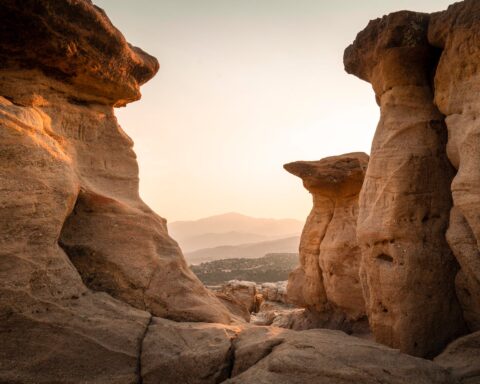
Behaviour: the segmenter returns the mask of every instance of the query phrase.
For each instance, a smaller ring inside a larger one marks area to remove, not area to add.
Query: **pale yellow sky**
[[[140,192],[144,200],[162,216],[170,221],[187,220],[233,211],[253,216],[278,218],[289,217],[304,220],[311,207],[310,197],[298,179],[282,170],[283,163],[298,160],[316,160],[327,156],[356,151],[368,152],[379,114],[370,85],[346,74],[342,62],[343,50],[367,24],[369,20],[390,12],[403,9],[429,12],[445,9],[451,1],[435,0],[203,0],[93,0],[103,9],[131,43],[140,47],[159,59],[161,67],[157,76],[144,86],[142,100],[117,110],[118,121],[134,141],[140,167]]]

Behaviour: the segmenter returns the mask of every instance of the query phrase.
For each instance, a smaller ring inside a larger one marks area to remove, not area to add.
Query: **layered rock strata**
[[[442,51],[435,74],[435,103],[444,116],[448,130],[447,155],[457,171],[451,185],[454,205],[451,212],[447,239],[461,267],[456,278],[457,294],[461,302],[465,317],[471,330],[480,330],[480,253],[479,249],[480,233],[480,175],[478,171],[480,167],[480,122],[478,118],[480,113],[480,102],[479,98],[480,80],[479,64],[480,60],[480,2],[473,0],[467,0],[450,6],[447,11],[432,14],[428,32],[429,43]]]
[[[370,22],[351,46],[346,49],[344,59],[346,71],[372,84],[381,112],[381,116],[372,145],[370,161],[359,200],[357,235],[362,252],[361,277],[370,325],[377,341],[416,356],[431,356],[437,353],[451,340],[463,332],[464,324],[455,292],[454,281],[457,265],[445,238],[451,204],[450,185],[453,175],[453,170],[446,156],[447,132],[443,117],[433,103],[432,77],[439,53],[426,41],[430,15],[403,11]]]
[[[287,296],[292,303],[322,314],[335,313],[337,318],[332,326],[338,326],[338,321],[347,323],[361,319],[365,314],[365,306],[359,276],[360,251],[356,239],[356,225],[358,210],[358,195],[362,185],[369,158],[365,153],[352,153],[311,162],[303,161],[287,164],[283,167],[291,173],[301,178],[306,189],[313,195],[313,207],[303,230],[300,243],[300,266],[290,274],[287,289]]]
[[[131,141],[118,125],[112,108],[140,98],[139,87],[159,70],[156,59],[129,45],[100,9],[87,0],[35,1],[20,2],[7,0],[0,3],[0,205],[2,213],[0,217],[0,381],[29,383],[134,382],[138,380],[141,344],[152,314],[178,320],[230,322],[229,312],[190,272],[176,243],[168,237],[165,221],[150,210],[140,199],[138,193],[138,169]]]

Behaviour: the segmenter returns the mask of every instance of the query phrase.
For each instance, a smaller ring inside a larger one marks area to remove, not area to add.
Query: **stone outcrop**
[[[301,178],[306,189],[313,195],[313,207],[305,225],[300,241],[300,266],[290,274],[287,289],[288,299],[295,304],[315,312],[324,314],[335,313],[336,317],[331,326],[338,327],[338,322],[348,323],[361,319],[365,314],[365,306],[359,276],[360,252],[356,238],[356,225],[358,210],[358,195],[361,188],[368,162],[368,156],[363,153],[353,153],[340,156],[326,158],[319,161],[303,161],[287,164],[283,167],[291,173]]]
[[[138,168],[132,147],[133,143],[117,124],[112,106],[139,97],[138,87],[156,73],[158,62],[140,50],[131,48],[102,12],[87,1],[39,1],[23,4],[8,1],[2,3],[2,18],[9,27],[13,19],[17,26],[14,37],[10,29],[1,29],[0,78],[2,96],[0,100],[2,131],[2,206],[7,215],[2,215],[3,252],[7,255],[1,258],[9,275],[1,282],[7,287],[9,279],[15,276],[16,287],[20,288],[37,275],[36,279],[46,281],[57,268],[56,278],[75,281],[73,277],[62,276],[62,268],[69,274],[81,275],[84,283],[93,290],[106,292],[138,308],[147,310],[156,315],[181,320],[228,321],[227,311],[202,285],[187,267],[178,245],[168,236],[165,222],[140,200],[138,192]],[[45,38],[43,44],[34,39],[31,46],[23,47],[18,41],[28,42],[31,28],[17,29],[26,22],[38,26],[36,39]],[[29,68],[24,68],[18,63],[23,60]],[[56,52],[61,46],[69,52]],[[50,41],[57,35],[60,41]],[[104,57],[95,60],[103,52]],[[91,23],[97,26],[93,31]]]
[[[221,286],[220,292],[227,296],[227,297],[231,297],[239,301],[248,312],[249,313],[255,312],[258,310],[260,303],[260,298],[258,294],[257,286],[255,282],[238,280],[232,280]]]
[[[6,0],[0,3],[0,292],[0,381],[29,383],[134,382],[138,379],[139,352],[151,314],[178,320],[230,322],[230,313],[190,272],[176,243],[168,237],[165,221],[150,210],[140,199],[138,193],[138,169],[131,141],[118,125],[112,107],[140,98],[139,86],[153,76],[159,67],[156,59],[129,45],[104,14],[89,1],[62,0],[58,1],[36,0],[22,2]]]
[[[141,372],[144,384],[171,383],[184,383],[207,384],[219,383],[229,378],[231,374],[233,361],[233,351],[232,342],[241,328],[224,326],[219,324],[191,323],[178,323],[162,319],[153,319],[143,345]]]
[[[476,384],[480,383],[480,332],[476,332],[460,338],[451,343],[441,354],[434,359],[434,362],[451,372],[453,377],[463,384]]]
[[[368,341],[345,335],[343,332],[327,330],[311,330],[298,332],[274,328],[250,328],[242,333],[233,341],[234,355],[234,362],[232,370],[232,378],[224,383],[245,383],[300,384],[311,382],[343,384],[352,383],[360,384],[380,383],[411,384],[432,384],[436,383],[451,384],[455,382],[447,371],[429,361],[402,354],[398,351]]]
[[[480,48],[479,44],[480,34],[480,2],[473,0],[467,0],[450,6],[447,11],[432,14],[428,32],[429,43],[442,51],[436,70],[434,82],[435,92],[435,102],[445,119],[448,130],[447,155],[457,171],[451,185],[454,205],[450,217],[450,224],[447,234],[448,241],[461,267],[456,278],[457,294],[461,302],[467,322],[471,330],[480,330],[480,253],[479,249],[480,233],[480,175],[478,171],[480,164],[480,124],[478,119],[480,112],[480,101],[479,97],[480,79],[479,65],[480,59]]]
[[[287,302],[287,293],[286,295],[287,287],[287,281],[281,281],[277,282],[262,283],[260,286],[259,291],[265,300],[274,302],[285,303]]]
[[[298,162],[286,165],[287,170],[301,178],[315,201],[302,236],[300,267],[291,274],[287,296],[303,309],[287,307],[283,284],[234,283],[226,292],[211,293],[188,269],[177,243],[168,236],[165,221],[141,201],[138,191],[138,168],[130,139],[119,127],[112,109],[140,98],[139,87],[154,76],[159,67],[157,60],[128,43],[103,12],[88,0],[3,0],[0,9],[0,382],[33,384],[230,383],[377,383],[474,384],[480,382],[480,337],[478,332],[451,341],[465,331],[464,317],[471,331],[480,328],[479,165],[477,130],[480,2],[471,0],[456,4],[446,11],[430,15],[402,11],[371,22],[345,54],[346,70],[372,83],[382,113],[370,155],[354,153],[312,162]],[[366,313],[377,343],[329,330],[294,331],[288,328],[334,327],[354,333]],[[270,326],[247,325],[251,311],[261,310]],[[448,345],[432,362],[406,354],[433,357]]]
[[[434,104],[434,96],[431,82],[439,53],[427,41],[430,15],[403,11],[372,21],[359,33],[354,43],[346,49],[344,59],[346,71],[372,84],[381,112],[381,117],[373,141],[369,165],[359,200],[357,235],[362,252],[361,277],[370,325],[377,341],[416,356],[432,356],[439,352],[450,341],[463,332],[464,325],[454,287],[457,265],[445,238],[451,204],[450,184],[453,176],[453,170],[446,156],[447,132],[443,117]]]

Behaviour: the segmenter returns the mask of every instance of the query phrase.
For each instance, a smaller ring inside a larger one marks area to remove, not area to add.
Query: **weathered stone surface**
[[[39,270],[37,284],[49,284],[45,288],[55,291],[55,298],[41,297],[33,292],[15,287],[1,287],[0,294],[0,382],[7,383],[40,384],[63,383],[70,384],[87,383],[136,383],[139,379],[139,358],[143,336],[151,315],[113,299],[105,293],[90,293],[86,291],[72,297],[59,297],[58,288],[47,283],[47,279],[40,280],[43,274]],[[71,282],[70,291],[75,282]],[[81,280],[77,277],[76,284]]]
[[[201,384],[219,383],[226,379],[230,376],[233,363],[233,357],[232,340],[241,329],[228,327],[218,324],[190,323],[177,323],[162,319],[154,318],[149,328],[143,344],[142,353],[142,365],[141,372],[144,384],[170,383]]]
[[[434,362],[451,372],[454,378],[458,379],[463,384],[476,384],[480,383],[480,331],[458,339],[453,342],[438,356],[434,360]]]
[[[140,98],[139,87],[153,76],[159,68],[158,61],[138,48],[131,46],[117,29],[113,26],[103,10],[93,5],[90,0],[62,0],[58,1],[44,0],[27,0],[23,1],[5,0],[0,3],[1,20],[0,35],[1,46],[0,53],[0,68],[33,69],[40,69],[51,77],[58,79],[62,84],[74,86],[75,90],[73,97],[111,105],[122,105]]]
[[[232,280],[221,286],[221,293],[231,297],[243,304],[245,308],[249,313],[257,311],[259,305],[257,293],[257,287],[255,282],[238,280]]]
[[[243,321],[250,322],[250,317],[251,317],[250,313],[242,301],[231,295],[221,292],[214,292],[216,296],[220,301],[230,312],[233,316],[233,318],[242,319]]]
[[[280,281],[278,282],[262,283],[258,290],[265,300],[282,303],[286,303],[287,301],[286,293],[287,289],[287,281]]]
[[[480,100],[478,96],[480,88],[480,74],[479,70],[480,56],[479,40],[480,36],[480,2],[473,0],[467,0],[450,6],[447,11],[432,15],[429,30],[429,42],[441,49],[441,55],[435,74],[435,102],[445,118],[448,129],[448,140],[447,151],[449,159],[457,170],[451,186],[454,205],[451,215],[449,229],[447,235],[448,241],[461,267],[457,277],[457,294],[462,304],[465,318],[471,330],[480,330],[480,254],[478,246],[480,238],[480,176],[478,172],[480,165],[480,124],[478,118],[480,111]]]
[[[138,98],[139,85],[152,77],[158,67],[155,59],[129,46],[103,13],[88,1],[32,1],[21,2],[5,1],[0,4],[0,286],[2,292],[0,303],[0,381],[30,383],[75,383],[82,382],[129,383],[138,381],[138,367],[140,346],[150,315],[116,300],[112,296],[140,309],[146,309],[157,315],[179,320],[230,322],[229,312],[190,272],[176,243],[168,237],[165,221],[151,211],[140,199],[138,193],[138,168],[132,148],[133,143],[117,124],[111,107]],[[87,287],[107,293],[92,293]]]
[[[326,330],[312,330],[299,332],[270,327],[249,328],[241,333],[234,342],[234,364],[232,372],[232,378],[224,383],[262,383],[289,384],[310,382],[331,384],[364,383],[415,384],[456,383],[445,370],[429,361],[402,354],[398,351],[369,341],[346,335],[342,332]]]
[[[463,332],[464,326],[454,287],[454,278],[458,268],[445,238],[451,204],[450,185],[453,173],[445,153],[447,134],[443,118],[433,103],[431,80],[438,54],[427,42],[429,15],[403,11],[370,22],[364,31],[359,33],[354,43],[346,49],[344,59],[346,71],[372,83],[382,113],[372,145],[370,161],[360,196],[357,235],[362,251],[361,275],[370,325],[377,341],[417,356],[432,356],[439,352],[450,341]]]
[[[313,196],[313,207],[305,225],[300,241],[300,266],[290,274],[287,289],[288,299],[295,304],[319,313],[338,312],[337,317],[341,322],[346,323],[360,319],[365,316],[365,307],[359,277],[360,250],[356,240],[356,224],[358,209],[358,197],[368,162],[368,156],[363,153],[353,153],[340,156],[326,158],[319,161],[310,162],[304,161],[291,163],[284,166],[286,170],[302,179],[305,187]]]

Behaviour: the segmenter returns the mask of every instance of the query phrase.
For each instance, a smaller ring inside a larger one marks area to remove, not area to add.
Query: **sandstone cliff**
[[[305,187],[312,195],[313,207],[305,225],[300,242],[300,266],[289,275],[287,294],[290,301],[322,316],[321,325],[348,330],[348,324],[358,320],[365,316],[365,305],[359,278],[360,251],[356,239],[356,225],[358,210],[358,196],[364,177],[368,162],[368,156],[363,153],[352,153],[311,162],[303,161],[286,164],[284,168],[291,173],[301,178]]]
[[[58,370],[66,375],[64,382],[78,382],[80,368],[83,381],[136,381],[142,339],[152,314],[177,320],[230,322],[229,312],[198,280],[188,268],[176,243],[168,236],[165,221],[150,210],[140,199],[138,193],[138,168],[130,139],[120,128],[113,114],[113,107],[140,98],[139,86],[153,76],[159,68],[156,59],[129,45],[103,12],[88,1],[1,1],[0,6],[0,235],[0,317],[1,349],[0,382],[56,382]]]
[[[477,118],[480,112],[480,101],[477,93],[480,83],[479,72],[480,48],[478,44],[480,31],[480,2],[473,0],[468,0],[453,5],[446,11],[432,15],[428,33],[429,43],[442,51],[435,73],[434,83],[435,93],[435,102],[445,119],[448,130],[447,155],[456,170],[451,186],[453,201],[447,238],[461,268],[456,277],[457,294],[462,304],[465,317],[471,330],[480,330],[480,253],[479,249],[480,231],[480,176],[478,172],[480,165],[480,141],[479,137],[480,127]]]
[[[453,282],[458,267],[445,238],[451,204],[450,184],[454,173],[446,155],[447,132],[442,115],[435,105],[431,78],[439,54],[427,41],[429,15],[404,11],[392,14],[370,22],[345,52],[345,67],[347,71],[371,83],[381,110],[381,116],[372,145],[370,161],[360,196],[357,235],[362,252],[360,272],[370,325],[377,341],[417,356],[431,356],[441,351],[445,344],[463,332],[464,325]]]

